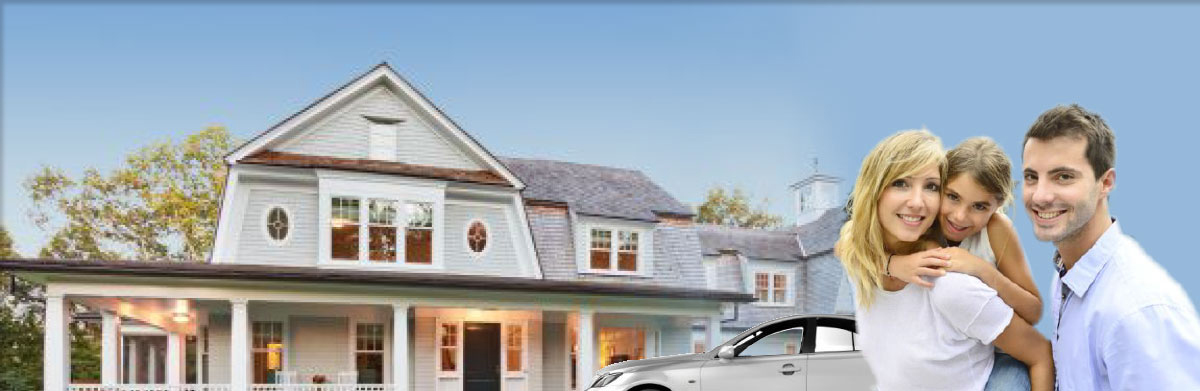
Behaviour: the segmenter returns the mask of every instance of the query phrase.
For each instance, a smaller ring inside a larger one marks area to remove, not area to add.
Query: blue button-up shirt
[[[1058,323],[1052,343],[1059,391],[1122,390],[1200,390],[1200,325],[1195,308],[1181,286],[1147,255],[1137,242],[1123,234],[1115,220],[1088,252],[1069,270],[1055,276],[1052,288],[1052,319]]]

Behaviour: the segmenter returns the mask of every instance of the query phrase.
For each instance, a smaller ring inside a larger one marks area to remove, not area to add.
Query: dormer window
[[[591,271],[602,272],[638,273],[640,262],[641,234],[639,230],[608,228],[592,228],[590,232],[588,264]]]
[[[335,196],[330,198],[330,258],[335,261],[378,263],[396,263],[428,265],[433,263],[434,203],[406,201],[382,198],[362,198],[350,196]]]
[[[754,304],[758,305],[775,306],[784,306],[792,304],[790,282],[792,279],[792,272],[785,271],[761,270],[754,273],[753,283],[754,285],[754,295],[757,300]]]

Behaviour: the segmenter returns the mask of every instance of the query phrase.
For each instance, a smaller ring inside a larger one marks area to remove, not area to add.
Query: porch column
[[[127,384],[137,384],[142,382],[139,377],[139,370],[140,366],[139,359],[140,356],[139,351],[139,344],[137,338],[130,338],[128,342],[129,352],[128,377],[125,382]]]
[[[249,374],[251,370],[249,366],[249,324],[247,304],[247,299],[233,299],[231,303],[231,315],[230,381],[230,391],[249,391]]]
[[[158,346],[154,343],[149,341],[146,345],[147,353],[147,384],[158,384],[159,380],[157,377],[158,362],[157,355]]]
[[[392,358],[392,374],[393,378],[392,382],[395,386],[394,391],[408,391],[410,383],[409,360],[409,313],[410,304],[406,303],[393,304]]]
[[[183,367],[185,359],[184,335],[176,332],[169,332],[167,338],[167,346],[165,359],[166,363],[166,376],[165,383],[169,385],[179,385],[184,383],[184,372]]]
[[[67,324],[70,320],[66,301],[63,295],[46,295],[44,324],[45,328],[44,340],[43,391],[62,391],[66,390],[70,380],[70,366],[69,355],[70,343]]]
[[[714,348],[723,342],[722,338],[721,327],[722,314],[709,315],[707,329],[708,333],[707,342],[707,348],[710,349]]]
[[[101,371],[101,381],[103,385],[115,385],[120,383],[121,359],[121,342],[122,338],[120,330],[120,316],[107,311],[101,311],[102,318],[101,355],[102,366]]]
[[[591,386],[596,368],[595,367],[595,358],[597,354],[595,350],[595,335],[594,318],[595,310],[588,308],[581,308],[579,312],[579,331],[577,337],[578,338],[579,350],[577,360],[577,386],[580,391],[586,390]]]

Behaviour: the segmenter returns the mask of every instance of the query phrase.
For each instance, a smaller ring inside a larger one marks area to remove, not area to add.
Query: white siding
[[[209,318],[209,329],[208,333],[209,339],[209,383],[214,384],[228,384],[230,380],[230,347],[231,341],[230,331],[231,319],[228,314],[212,314]]]
[[[435,318],[428,316],[417,316],[414,323],[414,338],[413,342],[415,359],[413,372],[415,391],[433,391],[436,383],[436,368],[438,364],[435,359]]]
[[[313,192],[298,191],[287,187],[270,188],[256,186],[249,188],[249,195],[241,219],[234,222],[242,225],[238,233],[238,246],[235,262],[246,264],[291,265],[300,266],[317,264],[317,194]],[[289,236],[283,244],[273,244],[265,234],[263,217],[267,210],[276,205],[282,205],[289,213]]]
[[[448,135],[435,129],[403,100],[389,89],[381,86],[372,89],[329,116],[299,131],[295,137],[278,147],[279,151],[311,155],[361,159],[368,158],[370,149],[370,127],[373,122],[364,116],[371,116],[402,120],[397,127],[396,160],[407,163],[461,169],[480,170],[480,165],[468,157],[467,153],[448,140]]]
[[[322,374],[331,380],[336,380],[337,372],[354,370],[350,358],[350,339],[348,319],[344,317],[327,317],[293,316],[289,318],[290,342],[288,369],[296,372],[299,380],[306,382],[316,374]]]
[[[502,276],[521,276],[522,272],[513,241],[513,229],[514,223],[510,218],[512,209],[508,206],[496,207],[469,204],[446,203],[445,212],[445,265],[448,272]],[[473,256],[467,245],[465,239],[467,224],[476,219],[482,220],[489,229],[488,246],[482,257]]]

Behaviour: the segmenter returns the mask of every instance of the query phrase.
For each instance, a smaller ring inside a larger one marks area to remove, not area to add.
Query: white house
[[[495,157],[388,66],[382,63],[254,138],[227,156],[230,173],[223,198],[212,260],[190,262],[0,260],[0,268],[46,284],[44,390],[254,390],[523,391],[584,389],[597,368],[617,361],[691,352],[693,323],[709,324],[708,347],[718,341],[723,304],[753,301],[754,295],[707,285],[700,239],[689,210],[638,171],[562,162]],[[71,384],[66,333],[74,304],[85,306],[103,323],[102,385]],[[312,385],[323,380],[338,387]]]

